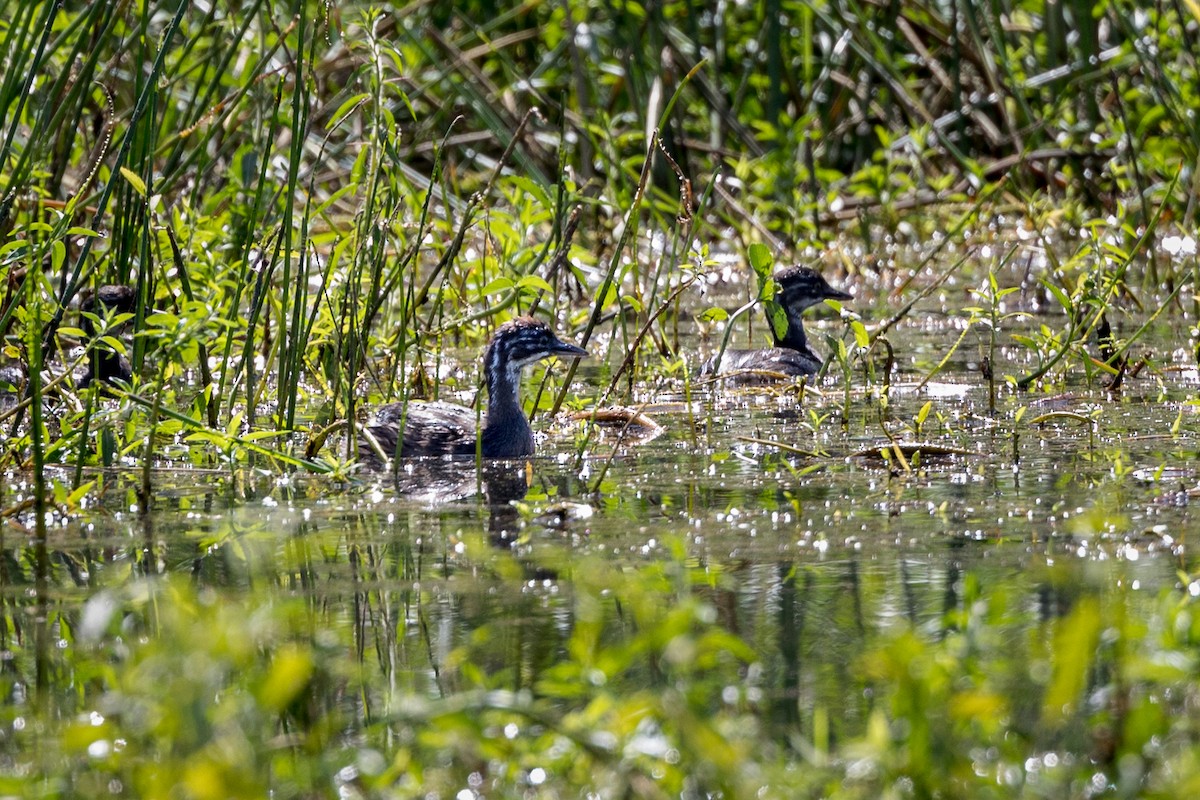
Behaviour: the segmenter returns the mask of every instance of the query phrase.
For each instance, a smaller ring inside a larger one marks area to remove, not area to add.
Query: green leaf
[[[616,302],[618,298],[618,292],[615,280],[608,287],[607,291],[599,304],[602,309],[606,308]]]
[[[782,339],[787,335],[788,327],[788,323],[786,313],[780,305],[772,299],[765,301],[768,317],[774,332],[777,338]]]
[[[51,252],[51,271],[56,273],[60,271],[66,256],[66,245],[60,238],[51,242],[50,246]]]
[[[774,297],[774,290],[773,281],[771,281],[773,264],[773,257],[769,248],[761,243],[754,243],[748,248],[747,255],[751,266],[758,280],[759,294],[759,299],[768,299]],[[764,292],[768,287],[769,282],[771,294],[764,296]]]
[[[788,325],[786,314],[782,308],[775,300],[777,288],[772,278],[773,256],[769,248],[761,243],[753,243],[747,250],[748,259],[757,279],[759,301],[764,302],[767,317],[777,338],[786,336]]]
[[[18,238],[4,245],[0,246],[0,257],[13,251],[28,247],[28,241],[23,239]]]
[[[331,117],[327,126],[327,130],[331,130],[339,126],[359,105],[364,103],[370,98],[369,94],[364,92],[354,95],[341,104]]]
[[[918,426],[922,425],[925,422],[932,407],[932,401],[927,401],[919,411],[916,417],[916,422]]]
[[[543,208],[549,211],[554,210],[554,205],[544,188],[531,179],[525,176],[513,176],[510,180],[512,184],[527,193],[532,194]]]
[[[205,430],[198,430],[184,437],[184,441],[189,444],[193,444],[208,443],[223,446],[228,442],[228,437],[219,433]]]
[[[120,172],[124,178],[128,181],[137,193],[144,198],[147,196],[147,188],[141,177],[131,170],[126,167],[122,166]]]
[[[1080,701],[1090,673],[1102,626],[1098,604],[1094,598],[1088,597],[1079,600],[1074,609],[1068,616],[1060,619],[1055,627],[1054,646],[1051,651],[1053,667],[1052,678],[1046,690],[1043,703],[1043,720],[1047,723],[1056,724],[1066,720],[1074,711]]]
[[[1045,288],[1050,292],[1059,303],[1062,308],[1069,314],[1073,311],[1073,305],[1070,299],[1062,289],[1052,282],[1042,277],[1040,281]]]
[[[275,712],[283,711],[308,684],[313,674],[315,667],[311,651],[299,645],[289,643],[278,650],[269,672],[259,692],[259,699],[263,706]]]
[[[553,293],[553,288],[546,280],[539,276],[533,274],[524,276],[517,282],[517,286],[521,288],[529,288],[538,289],[548,293]]]
[[[144,321],[147,326],[162,329],[173,330],[179,326],[179,318],[173,314],[165,311],[152,314],[147,316]]]
[[[860,320],[851,320],[850,325],[856,340],[856,344],[861,348],[868,348],[870,345],[869,333]]]
[[[512,279],[508,277],[500,277],[491,281],[482,289],[481,294],[485,296],[496,294],[511,289],[514,284]]]
[[[251,442],[255,442],[274,439],[284,437],[290,435],[287,431],[265,430],[260,430],[247,433],[241,437],[242,441]]]

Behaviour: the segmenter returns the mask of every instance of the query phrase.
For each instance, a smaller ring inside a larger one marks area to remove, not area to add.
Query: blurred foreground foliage
[[[859,723],[849,722],[850,709],[800,701],[815,696],[802,669],[800,695],[772,697],[757,653],[720,624],[702,573],[674,559],[628,572],[585,557],[561,578],[572,597],[566,651],[531,683],[505,666],[487,669],[488,640],[505,634],[485,625],[461,649],[418,666],[407,652],[364,652],[355,625],[298,595],[266,601],[173,579],[142,579],[94,594],[77,612],[50,610],[42,649],[33,643],[39,606],[27,605],[10,615],[0,742],[1,790],[12,796],[308,797],[333,793],[353,797],[489,796],[712,797],[1189,797],[1200,781],[1200,730],[1191,711],[1199,701],[1200,625],[1192,600],[1164,591],[1147,620],[1130,617],[1128,590],[1098,593],[1062,584],[1052,589],[1050,616],[1017,603],[1004,584],[984,588],[966,573],[962,602],[932,630],[899,625],[868,636],[868,647],[834,679],[845,697],[860,693]]]

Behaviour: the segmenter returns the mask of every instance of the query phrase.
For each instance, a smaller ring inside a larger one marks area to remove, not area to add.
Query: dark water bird
[[[489,399],[479,439],[483,458],[520,458],[534,454],[533,432],[521,407],[519,393],[521,373],[524,367],[551,356],[586,356],[587,350],[559,340],[545,323],[529,318],[516,318],[498,327],[484,353],[483,364]],[[443,402],[391,403],[379,409],[366,431],[388,456],[474,456],[476,452],[476,412],[471,408]],[[364,436],[358,447],[359,460],[378,465],[378,454]]]
[[[803,325],[802,315],[805,310],[827,299],[850,300],[852,296],[831,286],[820,273],[810,267],[794,266],[777,272],[773,277],[777,287],[776,300],[785,312],[788,327],[782,337],[772,328],[775,346],[771,348],[726,350],[718,363],[716,356],[706,362],[701,370],[701,374],[725,374],[740,371],[772,372],[795,377],[811,375],[819,371],[824,362],[808,344]]]
[[[109,385],[117,382],[132,383],[133,374],[131,365],[127,358],[103,345],[97,345],[92,352],[89,365],[85,374],[78,384],[79,388],[87,388],[97,379]],[[102,285],[93,293],[82,294],[79,304],[80,311],[96,315],[134,313],[137,302],[137,292],[134,287],[123,285]],[[85,315],[81,327],[92,339],[96,333],[94,323]]]

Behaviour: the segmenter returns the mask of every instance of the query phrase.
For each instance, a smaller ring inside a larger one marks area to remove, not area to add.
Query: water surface
[[[526,463],[489,466],[484,472],[431,464],[405,465],[399,492],[393,475],[367,474],[337,486],[320,477],[250,471],[163,471],[150,516],[136,513],[133,474],[110,472],[100,505],[54,523],[44,585],[37,579],[39,553],[16,520],[3,534],[3,595],[9,695],[27,699],[39,680],[81,687],[49,702],[69,715],[90,702],[68,653],[121,630],[120,611],[148,576],[183,576],[195,590],[245,608],[299,602],[315,641],[328,640],[367,688],[347,694],[345,680],[330,680],[327,701],[363,724],[409,695],[444,699],[480,683],[513,690],[552,685],[567,662],[578,661],[581,618],[601,620],[602,640],[615,647],[644,633],[643,614],[667,619],[673,608],[699,602],[701,620],[749,645],[728,702],[748,703],[770,740],[791,748],[799,741],[845,742],[867,735],[895,637],[906,630],[931,643],[974,630],[987,668],[1006,677],[1001,688],[1011,728],[1038,742],[1039,697],[1051,680],[1057,624],[1085,602],[1129,618],[1153,619],[1165,593],[1187,594],[1180,578],[1196,570],[1187,544],[1196,435],[1194,370],[1149,368],[1115,394],[1081,380],[1040,394],[1000,388],[997,413],[989,413],[987,387],[977,368],[979,346],[964,347],[931,382],[920,382],[943,355],[955,326],[923,320],[890,333],[895,352],[904,354],[887,390],[856,364],[848,386],[836,367],[811,393],[783,387],[641,386],[632,404],[645,404],[665,432],[645,441],[570,421],[539,418],[541,456]],[[631,693],[660,685],[662,673],[636,660],[603,673],[614,688]],[[24,699],[7,711],[9,765],[31,767],[14,722],[25,714]],[[1094,746],[1078,729],[1034,748],[1087,755]],[[593,363],[581,370],[578,394],[598,393],[608,381],[609,365]],[[937,451],[879,455],[892,441],[937,444]],[[1016,374],[1028,366],[1013,348],[996,371]],[[36,648],[31,632],[50,620],[49,650]],[[31,489],[14,484],[5,491],[8,506]],[[840,324],[829,319],[813,328],[841,336]],[[1163,329],[1156,350],[1172,352]]]

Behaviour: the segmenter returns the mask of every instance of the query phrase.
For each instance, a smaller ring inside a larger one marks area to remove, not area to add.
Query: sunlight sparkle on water
[[[1196,240],[1190,236],[1169,235],[1163,238],[1161,244],[1164,251],[1173,257],[1182,256],[1194,256],[1197,252]]]

